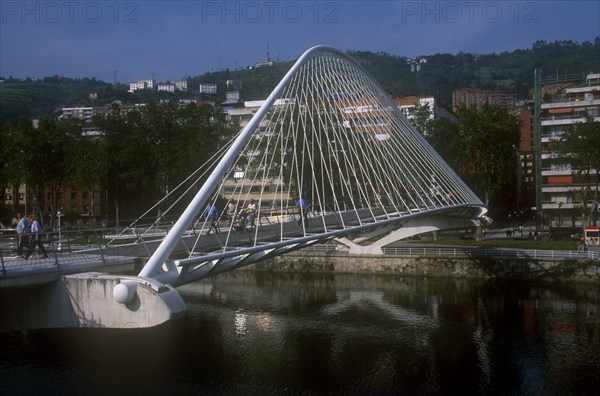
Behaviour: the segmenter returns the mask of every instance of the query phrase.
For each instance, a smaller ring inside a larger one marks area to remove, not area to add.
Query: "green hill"
[[[82,106],[97,106],[105,104],[117,99],[134,99],[134,97],[128,97],[125,86],[115,86],[93,78],[75,79],[64,77],[54,76],[41,79],[33,79],[19,80],[10,78],[6,79],[1,78],[0,87],[0,122],[22,117],[31,119],[39,117],[44,114],[51,114],[59,108],[77,105]]]
[[[411,62],[415,61],[402,56],[364,51],[352,51],[348,54],[354,58],[393,96],[433,95],[450,106],[453,90],[466,87],[497,90],[507,93],[515,93],[520,100],[532,98],[534,69],[541,69],[543,80],[557,79],[578,74],[582,75],[592,72],[600,72],[600,36],[592,42],[575,43],[571,41],[535,42],[530,49],[521,49],[509,52],[485,54],[435,54],[419,58],[420,71],[411,71]],[[238,80],[242,82],[241,100],[256,100],[266,98],[294,62],[286,62],[267,67],[208,73],[188,79],[188,92],[175,94],[159,93],[155,91],[142,91],[134,94],[127,92],[128,87],[121,84],[115,85],[89,78],[77,79],[56,76],[35,80],[20,80],[0,77],[0,122],[20,117],[35,118],[68,106],[100,106],[116,100],[131,103],[170,98],[209,99],[221,104],[225,100],[226,80]],[[199,84],[205,82],[217,83],[219,95],[201,95],[198,91]]]

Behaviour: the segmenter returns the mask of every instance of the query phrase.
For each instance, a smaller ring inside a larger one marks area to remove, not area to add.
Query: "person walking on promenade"
[[[300,196],[297,202],[296,201],[297,208],[298,206],[299,214],[298,225],[301,225],[303,221],[305,226],[309,226],[308,225],[309,207],[305,200],[305,199]]]
[[[251,231],[254,230],[255,226],[255,220],[257,208],[256,204],[254,200],[255,199],[250,199],[250,201],[248,205],[245,210],[245,224],[249,224],[250,226]]]
[[[207,233],[208,236],[213,228],[215,232],[215,234],[219,234],[219,230],[217,225],[216,223],[218,218],[219,212],[218,208],[216,206],[211,199],[210,201],[209,199],[208,205],[205,210],[204,212],[209,223],[209,227]]]
[[[18,236],[17,255],[19,256],[23,256],[24,250],[28,249],[30,240],[30,225],[28,220],[26,216],[25,217],[21,217],[20,213],[17,213],[17,217],[18,221],[16,226],[17,238]]]
[[[27,259],[34,251],[37,245],[41,254],[43,254],[42,258],[47,258],[47,252],[43,244],[42,239],[42,233],[41,235],[42,230],[41,226],[39,222],[35,216],[31,215],[30,217],[31,227],[31,240],[28,252],[24,258]]]
[[[225,210],[226,216],[232,223],[235,219],[236,215],[236,205],[232,198],[231,197],[228,201]]]

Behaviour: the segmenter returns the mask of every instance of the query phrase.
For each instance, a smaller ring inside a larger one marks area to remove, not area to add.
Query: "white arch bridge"
[[[193,198],[165,237],[157,242],[152,254],[138,276],[82,274],[71,278],[79,296],[87,295],[87,301],[77,301],[79,323],[121,327],[132,322],[141,327],[160,323],[185,311],[185,305],[175,287],[324,241],[334,240],[351,254],[378,254],[385,245],[413,235],[436,230],[465,227],[466,223],[478,221],[486,212],[484,205],[409,123],[383,90],[358,63],[340,51],[324,46],[316,46],[305,52],[288,72],[246,126],[215,156],[215,160],[197,171],[151,210],[162,212],[154,226],[147,229],[148,236],[162,223],[162,218],[179,206],[180,200]],[[212,201],[218,208],[218,234],[211,227],[211,217],[204,214]]]

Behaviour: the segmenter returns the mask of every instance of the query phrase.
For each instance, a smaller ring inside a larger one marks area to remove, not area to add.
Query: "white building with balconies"
[[[566,81],[562,84],[553,84],[553,92],[552,99],[541,104],[540,120],[541,124],[541,160],[542,164],[541,175],[542,209],[547,223],[558,226],[581,226],[580,209],[582,202],[582,190],[584,186],[577,174],[577,169],[573,169],[570,164],[558,163],[552,149],[552,143],[558,141],[566,131],[577,123],[584,122],[589,116],[596,122],[600,122],[600,74],[590,74],[582,81]],[[597,170],[592,170],[592,175],[598,177]]]
[[[159,92],[163,92],[174,93],[176,89],[176,86],[173,84],[169,84],[159,83],[161,84],[157,84],[157,91]]]
[[[217,84],[213,83],[203,83],[199,85],[199,91],[200,93],[211,94],[216,94],[217,92]]]
[[[171,80],[170,82],[173,86],[174,84],[175,89],[179,91],[187,91],[188,87],[188,83],[187,80]]]

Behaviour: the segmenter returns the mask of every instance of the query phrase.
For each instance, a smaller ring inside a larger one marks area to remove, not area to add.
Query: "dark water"
[[[591,395],[600,393],[600,288],[596,285],[545,285],[517,282],[410,278],[391,276],[306,275],[284,275],[238,271],[179,289],[190,309],[186,317],[158,328],[136,330],[76,329],[33,331],[0,335],[0,394],[122,395],[253,394],[436,395],[472,394],[485,395]]]

